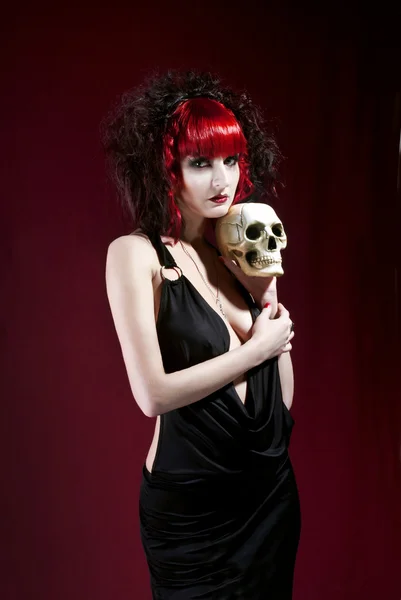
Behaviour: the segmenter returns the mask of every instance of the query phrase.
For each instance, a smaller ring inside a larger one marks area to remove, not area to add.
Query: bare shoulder
[[[122,352],[134,398],[145,414],[152,414],[153,388],[150,383],[157,381],[163,376],[163,364],[158,343],[155,314],[155,295],[154,288],[158,281],[154,276],[160,268],[157,255],[150,241],[144,235],[130,234],[117,238],[111,242],[108,248],[106,266],[106,289],[112,316]]]
[[[109,245],[107,252],[107,259],[106,263],[107,271],[113,268],[131,269],[139,270],[143,273],[145,271],[151,272],[153,278],[160,267],[158,260],[157,254],[153,246],[148,237],[139,230],[131,234],[121,236],[113,240]]]

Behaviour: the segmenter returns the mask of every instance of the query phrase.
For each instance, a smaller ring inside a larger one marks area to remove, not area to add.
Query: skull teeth
[[[278,264],[282,262],[282,259],[280,258],[265,257],[262,257],[251,260],[250,263],[252,265],[265,266],[269,265]]]

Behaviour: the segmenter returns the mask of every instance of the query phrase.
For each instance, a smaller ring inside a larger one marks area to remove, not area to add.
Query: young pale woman
[[[299,500],[288,449],[293,420],[289,412],[293,395],[293,375],[290,354],[294,334],[288,311],[278,302],[276,278],[247,278],[234,263],[222,259],[215,247],[212,224],[236,202],[245,200],[255,188],[273,189],[277,149],[273,140],[264,135],[259,113],[247,96],[234,93],[209,74],[168,73],[125,95],[106,125],[104,139],[120,191],[130,207],[136,230],[113,241],[108,248],[106,271],[107,293],[133,396],[145,415],[156,418],[155,433],[144,464],[140,498],[141,536],[149,567],[153,597],[160,600],[218,599],[289,600],[292,596],[292,581],[300,528]]]

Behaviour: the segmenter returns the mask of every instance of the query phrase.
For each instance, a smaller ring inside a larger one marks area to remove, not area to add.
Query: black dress
[[[248,371],[245,404],[241,401],[232,382],[196,403],[161,415],[159,441],[151,474],[144,464],[140,498],[141,536],[149,567],[154,600],[192,600],[199,599],[234,600],[290,600],[292,596],[293,573],[300,531],[299,497],[292,467],[287,450],[294,421],[282,400],[277,359],[273,358]],[[178,371],[227,352],[230,344],[229,332],[223,321],[184,275],[175,281],[164,279],[157,323],[157,333],[166,373]],[[159,238],[151,240],[157,251],[161,265],[171,268],[177,264]],[[260,313],[246,290],[238,283],[254,319]]]

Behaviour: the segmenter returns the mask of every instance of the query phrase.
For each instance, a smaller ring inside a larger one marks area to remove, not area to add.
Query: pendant
[[[223,308],[221,301],[217,298],[216,299],[216,303],[221,313],[226,320],[226,316],[224,311]]]

